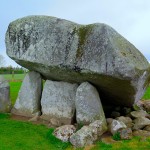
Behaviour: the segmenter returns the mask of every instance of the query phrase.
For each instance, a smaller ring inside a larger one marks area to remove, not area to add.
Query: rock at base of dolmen
[[[24,79],[20,90],[15,104],[11,112],[14,114],[19,115],[30,117],[37,116],[35,115],[40,115],[40,110],[41,106],[40,101],[42,89],[42,82],[41,75],[38,73],[33,71],[28,73],[27,74]]]
[[[48,121],[54,120],[54,119],[58,121],[57,126],[71,124],[74,118],[75,112],[75,100],[76,90],[78,85],[65,82],[60,82],[47,80],[45,83],[42,95],[41,103],[42,109],[42,114],[41,118],[42,118]]]
[[[85,82],[84,82],[77,88],[75,104],[76,106],[76,119],[78,124],[82,124],[84,125],[89,124],[95,121],[96,120],[104,120],[106,122],[104,113],[102,105],[100,99],[99,94],[95,87],[90,84],[91,83]]]
[[[6,81],[1,75],[0,78],[0,112],[10,112],[11,107],[10,94],[10,87],[8,81]]]

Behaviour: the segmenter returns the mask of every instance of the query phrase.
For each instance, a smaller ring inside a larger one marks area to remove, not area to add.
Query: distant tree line
[[[0,67],[0,74],[22,74],[26,72],[27,70],[21,67],[15,67],[10,66],[6,67]]]

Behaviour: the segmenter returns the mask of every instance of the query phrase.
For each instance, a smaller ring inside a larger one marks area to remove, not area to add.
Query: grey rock
[[[137,118],[142,117],[146,117],[147,116],[147,112],[142,110],[136,110],[138,111],[133,111],[130,113],[132,117]]]
[[[127,128],[127,127],[122,121],[114,120],[113,120],[110,126],[110,130],[113,135],[119,131],[120,129]]]
[[[44,78],[51,80],[56,80],[81,83],[87,81],[97,86],[99,91],[101,92],[102,101],[108,104],[112,103],[120,105],[132,106],[133,103],[137,101],[142,97],[145,90],[148,85],[150,74],[149,64],[145,57],[130,43],[123,37],[108,25],[98,23],[87,25],[81,25],[65,20],[53,17],[43,16],[29,16],[10,23],[6,35],[6,40],[5,38],[7,52],[8,56],[14,60],[20,65],[31,70],[34,70],[42,74]]]
[[[147,137],[150,137],[150,132],[149,131],[141,130],[137,130],[133,131],[133,136]]]
[[[116,120],[121,121],[129,128],[131,128],[133,126],[132,119],[129,117],[119,116],[121,117],[117,117]]]
[[[74,134],[76,130],[75,126],[71,125],[66,125],[59,127],[54,130],[53,135],[57,138],[63,141],[64,142],[68,142],[72,134],[73,135]]]
[[[91,123],[95,121],[96,120],[104,120],[105,122],[105,117],[104,113],[100,99],[99,94],[94,86],[93,86],[89,83],[88,82],[84,82],[77,88],[75,104],[76,106],[76,119],[78,124],[83,124],[83,125]]]
[[[75,98],[76,92],[78,85],[65,82],[60,82],[47,80],[45,83],[44,89],[43,89],[41,102],[42,110],[42,118],[49,121],[49,120],[53,119],[54,120],[58,120],[61,126],[62,125],[71,124],[71,121],[72,123],[75,112]]]
[[[95,134],[97,140],[103,133],[105,133],[106,132],[108,128],[107,125],[106,120],[97,120],[92,123],[88,125],[93,128],[95,132],[94,134]]]
[[[148,125],[150,125],[150,120],[144,117],[138,117],[140,118],[136,118],[133,122],[134,122],[134,126],[133,129],[136,130],[141,129]]]
[[[6,80],[1,76],[0,77],[0,112],[10,112],[11,107],[10,94],[10,87],[8,81]]]
[[[123,140],[127,140],[132,139],[132,132],[131,128],[122,128],[124,129],[120,129],[118,132],[120,133],[120,138]]]
[[[70,139],[71,144],[76,147],[82,147],[92,145],[95,140],[96,140],[95,133],[94,129],[91,127],[87,126],[83,126],[83,127],[71,136]]]
[[[150,133],[150,125],[146,126],[143,130],[149,131]]]
[[[36,72],[32,71],[32,72],[27,73],[25,77],[21,86],[21,88],[18,95],[16,102],[11,112],[14,114],[24,116],[30,117],[37,116],[41,114],[40,109],[41,105],[40,102],[42,90],[42,79],[40,74]]]
[[[141,101],[143,102],[143,107],[146,112],[150,113],[150,100]]]

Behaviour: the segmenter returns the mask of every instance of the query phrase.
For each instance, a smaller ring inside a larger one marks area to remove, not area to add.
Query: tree
[[[4,57],[2,57],[4,56],[0,54],[0,67],[2,67],[4,65],[5,61]]]

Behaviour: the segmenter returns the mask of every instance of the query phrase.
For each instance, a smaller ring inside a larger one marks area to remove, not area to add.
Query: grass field
[[[13,120],[11,119],[9,115],[5,114],[0,114],[0,150],[52,150],[76,150],[68,143],[63,143],[52,135],[53,129],[50,129],[43,125],[36,125],[28,122],[24,122]],[[86,150],[101,150],[99,149],[106,150],[149,150],[150,148],[150,138],[146,140],[142,141],[140,137],[136,137],[131,140],[122,141],[112,144],[107,144],[103,143],[100,141],[95,143],[93,147],[91,149],[87,146]],[[10,75],[3,76],[10,81],[10,94],[12,103],[14,104],[16,100],[22,82],[20,81],[23,79],[24,75],[16,75],[14,80],[19,82],[13,82]],[[146,92],[143,98],[144,99],[150,99],[150,87],[149,87]],[[84,150],[84,148],[79,148],[81,149],[76,149],[79,150]]]
[[[52,135],[53,131],[52,127],[50,129],[43,125],[37,125],[27,122],[23,122],[10,119],[9,115],[5,114],[0,114],[0,150],[76,150],[68,143],[64,143],[57,139]],[[95,143],[91,149],[88,148],[90,147],[75,149],[78,150],[128,150],[149,150],[150,146],[150,138],[146,140],[142,140],[142,138],[138,137],[136,137],[131,140],[122,141],[112,144],[106,144],[100,141]]]
[[[17,74],[11,75],[13,74],[6,74],[2,75],[4,78],[10,81],[22,81],[25,76],[25,74]]]
[[[53,129],[48,129],[46,126],[42,125],[36,125],[31,123],[18,121],[10,119],[9,116],[9,115],[4,114],[0,114],[0,150],[63,150],[67,148],[67,147],[71,145],[68,143],[63,143],[52,135]]]

